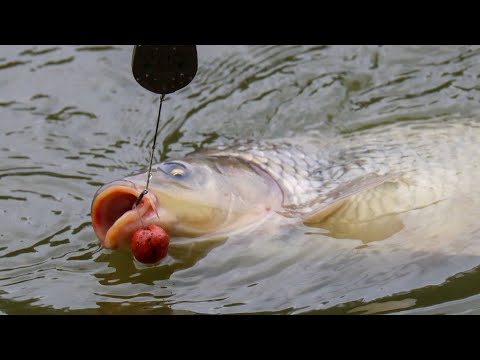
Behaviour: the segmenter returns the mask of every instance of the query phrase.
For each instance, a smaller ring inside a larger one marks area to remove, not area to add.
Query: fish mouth
[[[105,185],[99,189],[92,203],[92,209],[91,213],[93,229],[98,238],[104,247],[109,249],[130,248],[131,239],[135,231],[142,227],[152,224],[161,225],[157,210],[157,198],[152,192],[148,192],[134,209],[132,209],[142,191],[138,190],[134,183],[125,180],[121,180]]]

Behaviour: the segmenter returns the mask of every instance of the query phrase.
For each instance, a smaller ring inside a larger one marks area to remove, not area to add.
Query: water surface
[[[0,285],[0,313],[13,314],[75,313],[84,314],[149,313],[169,314],[202,313],[397,313],[476,313],[480,307],[479,234],[474,228],[460,242],[463,250],[454,256],[425,249],[421,253],[397,249],[394,262],[387,241],[363,247],[354,240],[339,241],[299,226],[245,238],[215,239],[200,243],[172,245],[168,259],[160,267],[146,268],[135,265],[130,254],[102,249],[94,235],[89,217],[92,197],[99,186],[146,167],[158,108],[158,96],[141,88],[130,75],[131,46],[36,46],[0,46]],[[424,121],[438,116],[471,117],[480,114],[480,46],[199,46],[199,70],[191,85],[165,99],[155,160],[181,156],[198,148],[244,138],[262,139],[303,135],[329,137],[408,120]]]

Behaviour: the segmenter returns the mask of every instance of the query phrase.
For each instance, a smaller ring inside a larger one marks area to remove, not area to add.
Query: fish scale
[[[145,172],[104,185],[98,190],[92,205],[92,222],[96,233],[102,243],[110,249],[126,245],[136,227],[154,223],[166,229],[174,236],[200,236],[217,231],[221,233],[247,229],[251,225],[257,226],[268,220],[271,226],[301,221],[304,225],[321,227],[333,237],[358,239],[367,242],[385,239],[405,228],[409,231],[427,224],[433,224],[428,229],[440,229],[451,216],[457,216],[456,224],[468,222],[468,209],[480,208],[480,131],[478,120],[459,119],[415,121],[380,126],[349,134],[338,134],[325,141],[309,137],[244,142],[188,154],[185,159],[171,160],[154,166],[151,193],[146,194],[146,205],[134,212],[128,211],[133,197],[138,197],[145,186]],[[456,232],[452,223],[449,232]],[[257,169],[262,169],[266,174],[258,173]]]
[[[300,213],[307,213],[327,198],[329,193],[339,186],[362,176],[373,174],[380,176],[392,174],[406,182],[402,187],[402,194],[396,194],[396,201],[384,200],[384,196],[395,192],[395,187],[385,187],[386,193],[363,199],[363,213],[373,216],[368,207],[377,209],[376,213],[392,210],[401,211],[423,206],[441,200],[458,193],[474,191],[478,182],[471,179],[480,179],[479,167],[480,161],[480,138],[479,119],[452,119],[446,120],[442,118],[427,121],[421,121],[380,126],[346,135],[340,135],[333,145],[323,146],[315,139],[306,137],[291,139],[264,140],[256,143],[248,142],[241,145],[224,146],[221,150],[207,150],[209,156],[232,156],[254,163],[274,178],[284,192],[284,207],[290,207]],[[398,203],[404,204],[403,209],[399,208]],[[357,205],[356,218],[360,216]]]

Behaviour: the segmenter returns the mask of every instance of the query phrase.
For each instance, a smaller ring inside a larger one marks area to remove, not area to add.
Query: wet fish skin
[[[128,248],[130,238],[138,228],[152,224],[162,227],[172,236],[196,237],[221,231],[231,233],[252,223],[281,207],[282,193],[274,180],[255,165],[234,157],[215,158],[199,155],[179,160],[172,160],[153,166],[149,191],[136,209],[132,209],[136,199],[146,187],[146,173],[135,174],[102,186],[97,192],[92,203],[92,224],[98,238],[104,246],[111,249]]]
[[[456,192],[464,192],[476,186],[472,179],[480,179],[477,165],[480,161],[480,122],[476,119],[433,119],[435,120],[392,124],[341,136],[334,141],[326,143],[320,143],[314,139],[306,137],[301,138],[254,142],[207,151],[213,156],[234,156],[253,162],[274,178],[283,190],[284,198],[283,206],[298,215],[309,213],[324,202],[330,193],[340,186],[366,175],[391,176],[408,185],[408,193],[405,197],[405,210],[435,202],[452,195]]]
[[[440,119],[401,122],[323,139],[307,137],[243,142],[231,145],[222,145],[188,154],[184,159],[168,161],[154,166],[150,191],[159,205],[157,209],[163,222],[158,224],[181,236],[197,236],[218,231],[230,232],[261,220],[275,213],[287,218],[295,218],[307,225],[328,228],[332,237],[357,238],[366,241],[383,239],[394,234],[384,229],[402,230],[404,214],[411,210],[423,208],[454,197],[480,194],[480,123],[478,119]],[[174,163],[182,164],[190,175],[184,179],[173,178],[161,167]],[[146,173],[124,178],[139,190],[145,187]]]

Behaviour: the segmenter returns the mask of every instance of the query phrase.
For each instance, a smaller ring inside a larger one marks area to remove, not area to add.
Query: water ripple
[[[284,314],[311,313],[328,314],[414,312],[450,303],[452,313],[480,292],[478,234],[474,228],[465,229],[465,239],[454,248],[442,248],[432,237],[428,251],[408,250],[401,241],[385,247],[332,238],[300,226],[268,236],[258,233],[246,238],[236,237],[172,244],[167,260],[158,267],[139,267],[129,253],[107,251],[100,246],[91,227],[90,202],[98,186],[144,168],[148,162],[159,98],[141,89],[131,75],[131,46],[3,46],[0,62],[0,139],[3,157],[0,178],[2,189],[0,267],[0,313],[77,314],[150,313],[162,314],[227,313]],[[389,124],[427,121],[438,114],[453,119],[477,114],[480,110],[480,46],[374,46],[274,45],[221,47],[218,55],[199,59],[198,73],[191,85],[165,99],[155,160],[180,157],[193,150],[246,138],[261,139],[309,134],[334,141],[337,137],[378,130]]]

